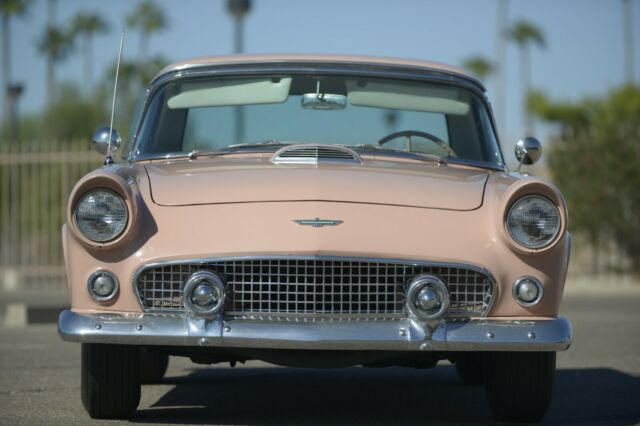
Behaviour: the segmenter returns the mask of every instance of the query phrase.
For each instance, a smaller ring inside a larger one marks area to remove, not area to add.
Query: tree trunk
[[[521,71],[522,73],[521,77],[522,81],[524,121],[524,136],[532,136],[533,128],[531,116],[528,106],[528,99],[531,89],[531,70],[529,46],[527,44],[523,44],[520,49],[521,57]]]
[[[53,104],[55,97],[55,68],[54,59],[51,54],[48,54],[46,61],[46,73],[47,95],[47,107],[49,107]]]
[[[1,93],[3,104],[3,116],[7,125],[5,128],[9,128],[10,105],[7,90],[7,88],[10,83],[10,74],[11,68],[10,63],[11,59],[10,48],[10,27],[9,29],[10,22],[8,14],[2,13],[1,23],[2,29],[2,82]]]
[[[85,94],[88,95],[91,89],[92,79],[92,40],[90,35],[85,35],[84,46],[84,84]]]
[[[633,28],[633,18],[632,5],[630,0],[623,0],[623,20],[624,40],[625,62],[625,79],[627,84],[633,84],[634,80],[634,63]]]
[[[497,24],[496,47],[496,71],[495,80],[496,84],[495,113],[498,129],[499,131],[505,129],[505,98],[506,80],[507,76],[506,69],[507,66],[506,61],[507,36],[508,22],[508,0],[498,0],[497,7]],[[499,132],[504,136],[506,132]]]
[[[142,70],[142,68],[145,63],[149,42],[149,34],[145,32],[141,32],[139,41],[138,64],[140,68],[140,73]]]
[[[46,76],[47,92],[46,96],[47,108],[51,106],[54,100],[55,96],[55,59],[52,53],[47,53],[46,60]],[[52,27],[55,25],[57,16],[57,0],[47,0],[47,26]]]
[[[601,261],[600,256],[600,238],[594,234],[590,235],[591,257],[591,271],[592,275],[597,276],[600,274],[601,270],[600,265]]]

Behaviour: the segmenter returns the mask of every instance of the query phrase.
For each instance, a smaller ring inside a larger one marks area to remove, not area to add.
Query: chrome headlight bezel
[[[507,233],[513,242],[524,249],[537,251],[545,249],[554,244],[562,233],[563,227],[563,219],[558,205],[544,195],[533,193],[535,194],[527,194],[517,198],[511,204],[505,217],[504,226]],[[552,236],[544,241],[542,244],[530,244],[517,238],[512,231],[510,224],[513,212],[521,203],[528,199],[537,199],[551,206],[556,216],[556,225]]]
[[[87,289],[89,293],[93,299],[99,302],[108,302],[115,298],[119,291],[119,281],[116,275],[108,270],[102,269],[98,269],[90,275],[87,281]],[[111,279],[114,284],[114,288],[109,295],[102,296],[95,292],[93,286],[95,280],[101,276],[105,276]]]
[[[535,306],[539,304],[542,299],[544,295],[544,287],[541,282],[537,279],[531,276],[524,276],[517,279],[514,283],[512,287],[512,294],[513,298],[519,305],[527,308]],[[537,295],[534,299],[530,301],[526,301],[522,300],[519,296],[519,292],[520,286],[527,282],[532,283],[537,289]]]
[[[121,194],[114,190],[106,187],[97,187],[88,190],[81,195],[75,205],[73,212],[74,225],[83,237],[92,242],[98,244],[103,244],[111,242],[119,238],[128,228],[130,216],[129,208],[125,199]],[[103,238],[95,238],[95,235],[89,234],[81,225],[78,216],[80,205],[87,200],[87,198],[100,192],[103,193],[107,193],[114,197],[120,204],[119,208],[122,209],[123,219],[114,232],[111,233]]]

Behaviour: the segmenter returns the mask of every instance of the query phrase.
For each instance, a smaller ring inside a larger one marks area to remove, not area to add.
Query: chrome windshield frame
[[[475,94],[482,104],[486,111],[502,162],[487,162],[472,160],[463,160],[471,165],[478,167],[504,171],[508,170],[504,159],[504,155],[493,112],[486,95],[484,86],[478,81],[460,74],[453,73],[416,67],[372,63],[368,64],[344,62],[294,62],[285,61],[260,64],[255,63],[239,64],[225,64],[209,66],[200,66],[177,71],[171,71],[154,78],[146,91],[143,110],[134,126],[133,139],[129,145],[129,151],[125,159],[130,162],[158,159],[163,159],[166,155],[178,153],[144,154],[134,155],[138,145],[138,136],[148,111],[150,103],[156,93],[168,84],[178,80],[195,79],[214,76],[236,76],[240,77],[286,73],[293,75],[306,75],[320,73],[327,75],[372,77],[409,80],[419,82],[453,85],[470,91]]]

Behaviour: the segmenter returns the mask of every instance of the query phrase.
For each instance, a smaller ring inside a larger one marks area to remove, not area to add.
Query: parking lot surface
[[[127,422],[102,422],[106,424],[314,424],[426,424],[491,423],[491,415],[486,405],[482,388],[461,385],[451,364],[443,362],[430,371],[398,368],[299,369],[282,368],[259,362],[229,368],[228,364],[209,367],[192,364],[186,359],[172,358],[167,376],[160,384],[143,386],[141,404],[135,416]],[[566,296],[562,313],[573,321],[575,330],[574,343],[570,350],[559,355],[553,402],[544,422],[550,424],[591,424],[628,425],[640,423],[640,288],[612,290],[573,292]],[[80,345],[60,341],[53,323],[16,328],[0,328],[0,424],[84,424],[91,421],[82,408],[79,392],[80,380]]]

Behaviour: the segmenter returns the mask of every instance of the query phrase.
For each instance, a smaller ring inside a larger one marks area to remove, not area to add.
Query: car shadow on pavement
[[[231,368],[193,369],[189,375],[182,377],[168,377],[161,383],[176,385],[149,408],[139,411],[131,421],[144,423],[233,424],[413,424],[436,423],[491,423],[492,418],[481,386],[465,386],[460,383],[452,366],[442,365],[430,370],[421,370],[394,368],[378,369],[353,368],[347,369]],[[564,369],[557,372],[553,401],[543,423],[550,424],[600,423],[628,425],[640,423],[640,378],[611,369]]]

